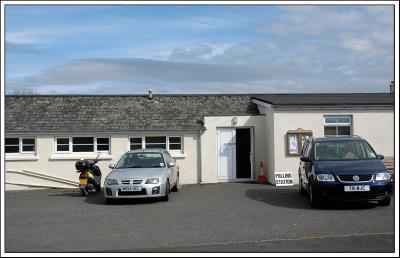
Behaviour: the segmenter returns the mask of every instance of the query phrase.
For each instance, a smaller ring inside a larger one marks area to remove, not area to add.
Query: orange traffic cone
[[[264,173],[264,165],[263,161],[260,161],[260,165],[259,166],[260,168],[258,180],[259,183],[265,183],[266,179]]]

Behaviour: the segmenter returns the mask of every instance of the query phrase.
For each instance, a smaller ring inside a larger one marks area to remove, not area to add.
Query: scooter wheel
[[[82,196],[87,197],[89,193],[86,189],[81,189],[81,192]]]
[[[100,192],[101,190],[101,186],[100,185],[96,185],[95,188],[96,192]]]

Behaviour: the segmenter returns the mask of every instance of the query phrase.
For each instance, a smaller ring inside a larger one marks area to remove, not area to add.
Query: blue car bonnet
[[[372,173],[387,171],[381,161],[377,159],[371,160],[351,160],[329,161],[313,161],[315,169],[317,174],[324,173],[332,173],[337,175],[354,174],[354,173],[361,174],[374,174]]]

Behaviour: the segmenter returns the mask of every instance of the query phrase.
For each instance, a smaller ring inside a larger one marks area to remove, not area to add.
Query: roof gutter
[[[5,133],[24,133],[41,134],[45,134],[74,133],[99,133],[120,134],[126,133],[147,132],[202,132],[206,129],[202,128],[198,128],[200,129],[147,129],[125,130],[82,130],[84,129],[76,130],[42,130],[38,131],[26,130],[5,130]]]

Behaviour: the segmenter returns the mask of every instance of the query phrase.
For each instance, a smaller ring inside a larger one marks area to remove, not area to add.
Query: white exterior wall
[[[162,136],[182,136],[183,142],[183,154],[177,154],[171,153],[179,167],[181,184],[193,184],[198,182],[198,152],[199,132],[184,133],[180,132],[157,132],[152,133],[110,134],[53,134],[33,135],[7,134],[6,137],[36,137],[36,155],[18,154],[6,154],[5,164],[6,176],[5,174],[6,190],[18,190],[33,189],[27,185],[67,188],[73,188],[78,186],[78,178],[79,174],[75,172],[75,163],[79,158],[94,159],[97,155],[96,153],[90,154],[77,153],[69,154],[55,154],[55,137],[60,136],[66,136],[70,137],[77,136],[104,137],[110,137],[110,154],[102,154],[97,164],[100,168],[102,172],[102,186],[104,183],[104,179],[111,170],[108,165],[112,163],[117,163],[122,154],[129,150],[129,137],[149,136],[153,135]],[[34,174],[30,172],[39,173]]]
[[[254,173],[253,180],[258,177],[259,170],[258,166],[261,160],[266,161],[265,148],[265,115],[259,115],[257,116],[210,116],[204,117],[204,126],[206,127],[206,131],[201,135],[201,172],[202,170],[201,179],[201,183],[218,183],[217,174],[217,128],[234,128],[247,127],[254,128],[254,145],[255,156],[254,158],[255,164],[253,164]],[[237,117],[237,124],[233,125],[232,122],[234,117]]]
[[[291,171],[293,174],[294,183],[298,184],[298,174],[299,156],[288,156],[286,150],[286,132],[293,129],[302,128],[306,130],[312,130],[314,137],[324,137],[324,121],[323,119],[325,115],[352,115],[352,124],[353,134],[361,136],[370,143],[377,153],[387,156],[394,156],[394,114],[393,110],[342,110],[323,110],[312,111],[308,110],[298,111],[291,110],[289,111],[274,111],[274,154],[275,172],[286,172]],[[275,184],[274,178],[269,176],[269,182]]]

